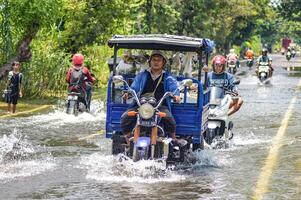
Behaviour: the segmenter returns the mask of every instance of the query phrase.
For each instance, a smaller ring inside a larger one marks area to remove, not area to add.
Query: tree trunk
[[[147,0],[146,5],[146,22],[147,28],[146,33],[151,33],[152,31],[152,19],[153,21],[152,10],[153,0]]]
[[[30,60],[32,55],[31,53],[30,44],[32,40],[36,35],[39,29],[39,24],[35,23],[33,23],[26,36],[18,43],[17,48],[16,55],[10,59],[9,59],[7,63],[3,65],[0,69],[0,80],[10,71],[12,66],[11,65],[14,61],[23,62],[29,61]]]

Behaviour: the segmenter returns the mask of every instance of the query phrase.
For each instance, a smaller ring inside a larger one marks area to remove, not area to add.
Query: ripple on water
[[[43,152],[43,148],[33,145],[27,140],[26,136],[21,134],[15,129],[12,134],[8,135],[3,135],[0,139],[0,181],[5,182],[18,178],[32,176],[43,173],[44,172],[53,169],[56,165],[52,156],[47,152]]]

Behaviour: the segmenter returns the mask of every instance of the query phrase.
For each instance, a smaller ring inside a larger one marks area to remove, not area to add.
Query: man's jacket
[[[167,72],[163,72],[163,76],[164,84],[163,82],[164,89],[164,93],[167,92],[173,92],[175,96],[180,96],[180,92],[177,86],[177,82],[175,78],[169,73]],[[147,81],[148,73],[151,73],[146,70],[142,72],[138,74],[137,74],[132,84],[131,83],[131,88],[137,92],[138,98],[139,98],[145,87],[146,81]],[[172,107],[170,107],[171,105],[170,98],[167,98],[166,101],[169,109]]]

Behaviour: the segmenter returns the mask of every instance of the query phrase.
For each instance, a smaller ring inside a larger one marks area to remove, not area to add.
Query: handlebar
[[[131,88],[130,87],[128,83],[122,78],[124,77],[118,76],[114,76],[113,78],[113,82],[120,82],[122,81],[126,85],[128,89],[127,91],[133,95],[136,102],[139,107],[141,106],[141,104],[137,94],[136,91]],[[172,92],[166,92],[160,100],[159,102],[155,108],[155,109],[159,109],[157,108],[160,107],[163,102],[167,97],[171,97],[174,98],[175,96],[176,95]]]

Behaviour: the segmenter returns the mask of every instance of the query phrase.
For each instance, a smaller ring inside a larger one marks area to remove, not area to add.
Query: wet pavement
[[[301,76],[301,72],[291,67],[301,66],[300,57],[287,62],[284,56],[273,55],[275,71],[270,84],[260,85],[255,75],[254,71],[242,66],[237,76],[242,80],[239,86],[240,92],[244,99],[244,104],[239,112],[232,117],[234,124],[234,137],[228,149],[206,150],[196,153],[197,163],[187,168],[179,170],[166,170],[162,164],[151,161],[142,161],[134,164],[130,161],[120,162],[118,157],[111,156],[111,142],[102,135],[85,139],[88,135],[96,133],[105,126],[105,119],[104,102],[94,100],[91,114],[84,113],[77,117],[65,114],[62,107],[58,106],[49,112],[32,116],[6,119],[0,119],[0,199],[232,199],[242,200],[254,198],[254,192],[258,186],[258,181],[262,171],[262,167],[269,164],[267,160],[273,140],[281,126],[282,120],[290,104],[292,98],[297,97],[285,134],[281,140],[276,164],[270,173],[267,189],[264,193],[263,199],[290,199],[297,200],[301,199],[301,88],[297,88]]]

